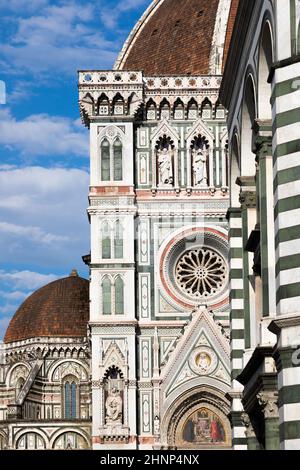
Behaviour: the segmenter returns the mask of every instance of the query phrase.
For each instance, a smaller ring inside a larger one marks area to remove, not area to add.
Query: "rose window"
[[[226,282],[226,265],[224,260],[219,254],[209,249],[201,248],[185,252],[180,258],[176,267],[175,274],[177,283],[185,293],[194,298],[207,298],[214,295],[223,289]]]

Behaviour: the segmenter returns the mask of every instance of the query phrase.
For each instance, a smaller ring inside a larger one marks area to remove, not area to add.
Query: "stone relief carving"
[[[122,421],[122,410],[123,404],[121,395],[119,390],[115,387],[112,388],[112,389],[108,391],[108,394],[105,405],[106,415],[106,423],[108,424],[112,424],[121,423]]]
[[[278,417],[278,393],[273,392],[269,393],[259,392],[261,393],[258,393],[257,397],[259,404],[262,408],[265,418],[274,418]]]

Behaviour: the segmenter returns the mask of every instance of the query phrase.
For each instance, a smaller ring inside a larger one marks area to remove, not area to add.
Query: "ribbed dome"
[[[210,73],[210,62],[217,15],[220,0],[154,0],[127,40],[114,68],[126,70],[141,70],[147,75],[197,75]]]
[[[89,282],[85,279],[79,277],[74,271],[70,277],[61,279],[53,282],[41,288],[35,292],[28,298],[24,302],[17,311],[9,324],[4,340],[5,343],[9,343],[23,340],[35,337],[85,337],[87,333],[87,324],[89,320]]]

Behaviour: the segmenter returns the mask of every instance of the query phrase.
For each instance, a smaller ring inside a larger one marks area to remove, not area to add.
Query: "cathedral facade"
[[[231,448],[231,432],[228,417],[230,406],[227,394],[230,389],[228,271],[228,224],[225,216],[229,206],[227,136],[225,109],[218,101],[225,36],[230,2],[219,2],[199,7],[199,2],[176,2],[175,12],[173,1],[154,1],[127,40],[112,71],[79,71],[79,97],[82,120],[90,128],[91,176],[88,211],[91,225],[91,255],[87,260],[90,270],[90,321],[92,348],[92,388],[93,424],[92,437],[94,449],[205,448]],[[197,30],[202,42],[196,45],[194,41]],[[185,36],[185,50],[180,42],[174,48],[174,41],[182,41]],[[191,49],[187,58],[187,44]]]
[[[88,214],[91,230],[91,253],[82,258],[89,268],[90,282],[80,278],[74,270],[69,277],[47,285],[27,299],[12,319],[0,348],[0,449],[94,449],[98,450],[151,449],[294,449],[300,447],[299,368],[298,255],[298,198],[299,108],[300,0],[247,1],[229,0],[154,0],[129,36],[112,70],[84,70],[79,72],[79,103],[82,120],[90,132],[90,181]],[[280,21],[287,13],[290,21]]]

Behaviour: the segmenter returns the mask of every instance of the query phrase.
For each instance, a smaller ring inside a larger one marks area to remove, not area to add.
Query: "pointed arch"
[[[121,115],[125,114],[125,104],[124,99],[120,93],[117,93],[114,98],[113,101],[113,114],[116,115]]]
[[[167,100],[165,97],[161,103],[160,108],[160,119],[164,119],[168,120],[170,119],[170,115],[171,109],[170,104]]]
[[[106,181],[110,181],[110,145],[109,141],[105,138],[104,138],[101,143],[101,181],[105,182]]]
[[[155,102],[152,98],[147,102],[146,109],[146,114],[147,120],[156,120],[157,116],[157,107]]]
[[[202,104],[201,109],[201,115],[202,119],[212,119],[212,105],[211,101],[207,98],[205,98]]]
[[[273,54],[272,33],[270,24],[267,20],[262,31],[259,54],[258,79],[258,118],[264,120],[272,120],[272,111],[270,101],[272,91],[271,89],[271,85],[268,81],[269,75],[273,61]]]
[[[115,281],[115,314],[118,315],[124,315],[124,282],[121,276],[117,276],[116,280]]]
[[[114,258],[118,259],[122,259],[123,257],[123,241],[124,231],[122,223],[118,219],[115,223],[114,228]]]
[[[198,104],[194,98],[192,98],[189,102],[187,107],[187,111],[188,119],[196,120],[199,117]]]
[[[102,311],[103,315],[111,315],[112,311],[112,307],[111,290],[112,287],[111,280],[108,276],[105,276],[102,281]]]
[[[256,172],[255,161],[255,156],[252,150],[253,138],[253,133],[252,128],[257,115],[256,108],[256,101],[255,84],[252,73],[249,72],[246,76],[245,84],[244,89],[244,94],[242,110],[242,120],[241,143],[241,162],[240,166],[241,172],[241,176],[254,176]]]
[[[109,99],[106,94],[102,93],[99,97],[97,107],[98,105],[98,114],[101,115],[109,115],[109,110],[110,106]]]
[[[114,181],[122,181],[123,177],[123,147],[122,142],[118,136],[114,141],[113,146],[113,153],[114,165],[113,163],[114,171]]]
[[[179,98],[177,98],[174,104],[173,109],[173,116],[175,120],[179,120],[184,119],[184,105],[183,101]]]

